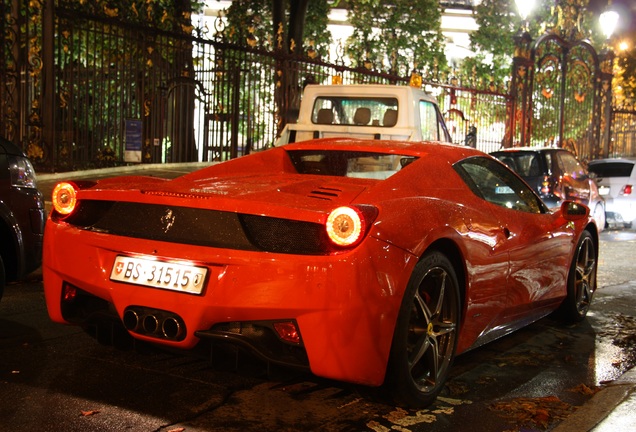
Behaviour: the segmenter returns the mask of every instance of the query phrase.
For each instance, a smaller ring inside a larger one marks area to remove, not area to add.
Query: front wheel
[[[387,378],[387,383],[390,393],[397,404],[414,408],[422,408],[431,404],[442,389],[446,381],[450,367],[454,358],[458,335],[460,316],[460,299],[458,283],[454,267],[444,254],[435,251],[429,253],[417,264],[409,281],[401,306],[394,334]]]
[[[578,242],[568,276],[567,289],[567,296],[564,300],[559,310],[559,315],[564,319],[571,322],[578,322],[584,319],[589,309],[594,292],[596,288],[597,276],[597,250],[591,234],[584,230]]]

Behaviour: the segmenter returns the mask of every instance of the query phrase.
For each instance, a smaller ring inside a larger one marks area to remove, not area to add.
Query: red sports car
[[[144,177],[122,177],[93,182],[62,182],[53,191],[54,208],[46,225],[43,273],[48,312],[54,321],[94,328],[112,322],[121,323],[134,338],[173,348],[191,349],[204,340],[230,342],[248,348],[269,361],[306,368],[318,376],[373,386],[386,385],[397,403],[417,408],[431,403],[442,388],[454,357],[556,311],[569,321],[585,318],[596,286],[598,230],[586,206],[568,201],[551,212],[523,180],[494,158],[471,148],[447,144],[345,139],[325,139],[286,145],[221,163],[172,180]]]

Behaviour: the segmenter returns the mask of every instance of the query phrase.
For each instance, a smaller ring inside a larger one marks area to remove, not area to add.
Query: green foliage
[[[145,32],[143,27],[154,28],[187,35],[192,35],[191,13],[201,9],[203,2],[192,0],[58,0],[58,10],[66,9],[74,14],[72,19],[59,19],[57,23],[56,66],[59,71],[57,82],[61,107],[56,116],[57,128],[68,131],[87,131],[83,136],[73,136],[72,144],[87,148],[96,146],[98,160],[120,156],[123,139],[122,120],[126,118],[142,118],[149,117],[155,97],[156,83],[164,84],[178,77],[188,76],[193,72],[192,43],[188,38],[167,38],[155,32]],[[182,114],[182,131],[192,126],[192,95],[182,92],[174,98],[172,106]],[[186,148],[190,143],[183,139],[172,137]],[[70,156],[68,149],[62,148],[59,152]],[[70,140],[60,146],[70,145]],[[133,103],[121,103],[122,99]]]
[[[353,34],[346,43],[346,52],[354,65],[359,66],[369,59],[377,69],[390,70],[401,75],[407,75],[414,66],[421,70],[434,71],[445,68],[446,60],[444,53],[444,38],[441,32],[441,12],[438,0],[397,0],[389,4],[380,0],[352,0],[348,2],[350,23],[353,27]]]
[[[478,25],[478,29],[470,35],[471,41],[471,47],[478,55],[474,57],[466,59],[460,67],[462,75],[475,77],[475,72],[482,81],[494,80],[499,88],[511,75],[512,58],[515,51],[515,44],[514,39],[523,29],[524,24],[519,16],[515,3],[510,0],[483,0],[475,9],[475,20]],[[534,40],[546,32],[552,31],[567,39],[589,39],[598,48],[602,47],[603,40],[598,24],[598,17],[585,10],[581,10],[578,27],[563,14],[559,18],[559,11],[554,6],[554,0],[539,0],[528,18],[527,30]]]
[[[57,5],[63,8],[100,17],[111,18],[116,18],[127,22],[165,30],[181,29],[185,33],[191,33],[190,20],[190,14],[201,11],[205,5],[205,0],[57,0]]]
[[[625,104],[625,100],[629,100],[633,106],[636,99],[636,45],[634,44],[636,41],[636,31],[634,31],[625,39],[633,41],[631,46],[624,50],[617,52],[617,58],[616,62],[618,66],[619,72],[616,77],[619,84],[620,96],[621,100],[618,101],[620,105]]]
[[[475,19],[479,29],[470,34],[471,47],[478,55],[467,59],[460,65],[461,75],[470,77],[474,80],[488,81],[492,80],[500,86],[510,77],[515,44],[514,39],[522,28],[523,24],[517,12],[514,2],[509,0],[483,0],[475,9]],[[529,23],[529,32],[535,31],[539,28],[541,20],[534,16],[532,16]],[[543,11],[550,8],[545,5],[541,4],[534,9]]]
[[[272,11],[273,5],[273,0],[233,0],[231,6],[224,12],[228,23],[224,35],[227,41],[242,46],[248,45],[257,48],[262,48],[273,50],[277,48],[278,29],[274,28]],[[330,33],[327,28],[328,22],[328,15],[331,8],[327,0],[310,0],[308,6],[306,17],[296,17],[292,19],[304,19],[304,36],[303,41],[294,41],[294,53],[305,52],[311,47],[321,56],[326,56],[332,41]],[[287,40],[285,34],[290,18],[290,10],[286,9],[286,23],[280,36]],[[280,47],[286,47],[283,42]]]

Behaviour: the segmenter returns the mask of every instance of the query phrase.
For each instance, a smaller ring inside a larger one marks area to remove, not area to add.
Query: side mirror
[[[565,200],[561,205],[561,213],[564,218],[569,221],[574,221],[584,219],[589,217],[589,213],[590,211],[588,207],[584,205],[570,200]]]

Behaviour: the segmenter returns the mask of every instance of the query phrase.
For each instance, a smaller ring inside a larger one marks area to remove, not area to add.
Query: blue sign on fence
[[[129,162],[141,162],[142,144],[142,128],[143,124],[141,120],[127,119],[125,122],[125,148],[124,161]]]

